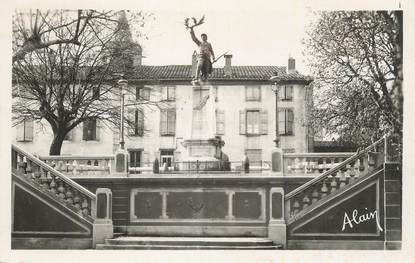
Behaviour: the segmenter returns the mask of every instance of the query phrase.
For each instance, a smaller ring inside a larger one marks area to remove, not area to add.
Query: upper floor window
[[[268,132],[268,115],[267,110],[251,109],[253,110],[247,109],[249,110],[241,110],[240,112],[239,125],[240,130],[240,134],[254,135],[267,134]]]
[[[34,120],[30,118],[25,118],[22,123],[21,123],[16,127],[17,131],[17,135],[16,140],[20,142],[29,142],[33,141],[34,127]]]
[[[144,130],[144,114],[142,110],[140,109],[129,109],[129,126],[128,135],[133,136],[143,136]]]
[[[171,86],[166,86],[168,87],[162,87],[162,100],[173,101],[175,100],[175,87]]]
[[[98,134],[97,119],[90,119],[83,122],[83,140],[87,141],[91,141],[98,140]]]
[[[246,101],[260,101],[261,99],[261,87],[259,86],[246,86],[245,89],[246,97]]]
[[[292,101],[293,99],[293,86],[283,86],[280,91],[279,94],[280,100],[285,101]]]
[[[292,109],[279,109],[278,112],[278,126],[279,134],[282,135],[293,135],[294,127],[294,113]]]
[[[141,86],[137,86],[136,89],[136,100],[150,100],[150,96],[151,90],[149,87]]]
[[[159,113],[161,113],[160,118],[160,135],[175,135],[176,114],[176,113],[175,109],[170,109],[168,110],[163,110]]]
[[[225,133],[225,111],[223,110],[218,110],[220,109],[216,110],[216,134],[219,135],[224,135]]]
[[[99,100],[100,96],[100,87],[93,87],[92,92],[92,99],[97,100]]]

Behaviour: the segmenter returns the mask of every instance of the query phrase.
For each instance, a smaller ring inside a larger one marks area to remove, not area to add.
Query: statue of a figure
[[[195,78],[194,79],[195,82],[199,81],[200,77],[204,81],[208,79],[208,75],[212,73],[212,63],[215,59],[215,57],[212,46],[207,40],[208,38],[206,34],[201,34],[201,42],[195,35],[193,28],[203,23],[204,17],[202,19],[198,22],[193,18],[194,25],[190,26],[188,24],[188,18],[185,22],[186,28],[190,30],[190,34],[192,39],[196,44],[199,48],[198,57],[198,61]]]

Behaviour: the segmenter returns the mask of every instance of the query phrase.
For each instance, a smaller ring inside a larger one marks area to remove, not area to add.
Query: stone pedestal
[[[106,188],[98,188],[96,191],[97,201],[96,199],[95,206],[93,212],[94,221],[93,226],[93,236],[92,240],[94,249],[96,246],[96,244],[104,244],[105,240],[113,237],[112,209],[112,193],[110,189]]]
[[[283,174],[283,153],[281,148],[277,148],[277,147],[273,149],[271,153],[271,174],[274,175],[282,176]]]
[[[115,154],[115,164],[112,172],[114,175],[123,176],[127,176],[128,174],[128,164],[129,156],[128,151],[127,151],[124,149],[118,149]]]
[[[286,229],[286,225],[284,217],[284,192],[283,188],[279,187],[274,187],[276,188],[271,188],[270,193],[270,218],[268,226],[268,237],[276,244],[281,244],[285,249],[287,244]]]

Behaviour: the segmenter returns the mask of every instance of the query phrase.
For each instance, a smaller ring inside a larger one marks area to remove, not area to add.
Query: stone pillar
[[[385,228],[385,249],[392,250],[400,250],[402,241],[402,166],[398,163],[385,163],[384,199],[385,205],[385,220],[384,224]]]
[[[96,191],[96,198],[95,206],[93,212],[93,216],[94,220],[93,227],[92,239],[93,243],[93,248],[95,248],[97,244],[101,244],[105,242],[105,240],[113,237],[112,209],[112,193],[110,189],[106,188],[98,188]]]
[[[277,147],[273,149],[271,153],[271,173],[272,175],[283,176],[283,153],[281,148]]]
[[[280,187],[275,187],[270,189],[270,214],[269,212],[270,217],[268,227],[268,237],[276,244],[281,244],[285,249],[287,245],[286,230],[286,225],[284,217],[284,189]]]
[[[128,162],[129,156],[128,151],[127,151],[124,149],[118,149],[115,154],[115,159],[114,161],[115,165],[113,166],[112,173],[119,176],[127,176],[128,174]]]

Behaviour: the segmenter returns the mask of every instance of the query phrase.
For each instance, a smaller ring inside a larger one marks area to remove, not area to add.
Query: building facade
[[[150,166],[156,157],[163,163],[167,162],[169,166],[175,162],[207,156],[209,149],[194,145],[195,139],[200,141],[218,138],[223,142],[222,152],[226,154],[231,162],[242,161],[246,155],[251,162],[270,161],[276,135],[276,119],[278,119],[278,131],[280,138],[280,145],[284,152],[313,152],[312,137],[307,120],[312,96],[312,89],[309,78],[296,72],[294,59],[290,58],[288,68],[276,66],[232,66],[232,56],[227,55],[224,68],[215,68],[208,82],[198,86],[192,86],[190,82],[195,70],[195,55],[191,65],[148,66],[136,64],[127,77],[129,94],[126,99],[126,117],[128,123],[125,133],[126,139],[125,146],[130,156],[130,167]],[[78,126],[67,135],[67,139],[62,146],[62,155],[112,155],[119,147],[120,134],[118,127],[112,127],[102,121],[92,121]],[[16,127],[16,135],[14,143],[37,155],[47,155],[49,146],[53,136],[47,123],[35,123],[28,121]],[[278,118],[276,118],[276,98],[269,79],[275,75],[281,76],[285,83],[279,87],[278,100]],[[138,108],[127,106],[136,103],[142,104]],[[186,146],[187,139],[193,141],[191,147]]]

